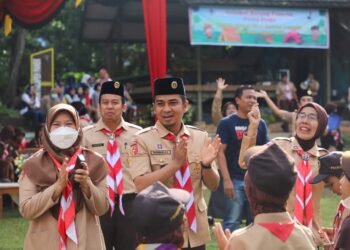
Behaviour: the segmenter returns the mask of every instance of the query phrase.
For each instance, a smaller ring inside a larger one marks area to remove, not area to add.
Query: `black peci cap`
[[[104,94],[112,94],[121,96],[124,103],[125,96],[124,95],[124,86],[121,82],[117,81],[106,81],[108,82],[104,82],[101,86],[101,89],[99,98],[99,102],[101,100],[101,96]]]
[[[186,96],[183,80],[182,78],[174,77],[168,77],[164,78],[159,78],[154,81],[154,96],[161,95],[166,95],[177,94],[181,95]]]

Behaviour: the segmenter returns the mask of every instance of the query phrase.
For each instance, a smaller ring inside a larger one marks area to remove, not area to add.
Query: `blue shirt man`
[[[262,145],[268,142],[266,122],[261,120],[257,102],[257,97],[254,89],[250,86],[242,86],[236,90],[235,99],[238,108],[237,113],[227,117],[221,120],[218,126],[217,132],[221,138],[222,146],[218,154],[218,163],[224,182],[224,191],[226,196],[225,203],[225,215],[223,223],[224,229],[228,228],[231,232],[239,228],[242,215],[246,214],[248,224],[251,220],[249,206],[244,189],[244,179],[245,171],[238,165],[239,157],[243,135],[247,132],[248,126],[256,137],[256,145]]]

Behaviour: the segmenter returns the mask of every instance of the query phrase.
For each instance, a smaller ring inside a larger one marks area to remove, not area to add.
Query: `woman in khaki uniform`
[[[286,202],[295,184],[296,178],[296,173],[294,170],[294,160],[279,146],[274,141],[261,146],[256,146],[249,149],[245,155],[245,160],[248,170],[245,176],[245,189],[252,213],[254,216],[254,223],[244,228],[239,229],[230,234],[224,235],[220,224],[217,223],[214,230],[220,250],[258,250],[263,249],[286,250],[311,250],[315,248],[311,230],[293,221],[293,219],[286,210]]]
[[[317,175],[319,170],[318,163],[318,157],[326,154],[327,151],[317,146],[316,141],[323,133],[327,126],[327,113],[321,106],[313,102],[311,102],[299,107],[301,108],[297,111],[296,124],[296,133],[294,137],[288,138],[276,138],[272,140],[287,152],[295,161],[295,169],[297,170],[301,163],[306,163],[310,164],[312,172],[311,177],[308,177],[306,185],[312,185],[307,182],[313,177]],[[312,228],[316,241],[317,245],[321,245],[322,241],[319,232],[321,229],[320,201],[324,186],[323,182],[322,182],[312,186],[312,196],[311,200],[312,204]],[[246,135],[243,138],[242,146],[240,154],[240,165],[242,168],[246,168],[243,159],[245,151],[250,147],[255,145],[255,138],[254,134]],[[294,215],[297,200],[296,195],[296,185],[291,193],[287,202],[287,211]],[[328,243],[328,239],[324,239],[324,243]],[[304,220],[302,224],[307,224]],[[303,212],[305,213],[305,208]]]
[[[59,104],[48,110],[46,125],[43,138],[43,148],[26,161],[19,182],[20,212],[24,218],[31,220],[24,244],[24,249],[61,249],[65,248],[69,250],[74,249],[104,249],[104,243],[98,217],[106,212],[108,208],[108,190],[106,182],[107,169],[106,164],[102,156],[84,148],[80,147],[82,132],[79,126],[79,119],[78,114],[72,106],[64,104]],[[64,224],[69,224],[66,228]]]

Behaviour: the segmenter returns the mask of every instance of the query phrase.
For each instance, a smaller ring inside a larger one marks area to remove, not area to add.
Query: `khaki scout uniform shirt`
[[[341,201],[341,202],[343,205],[344,206],[344,210],[341,217],[340,224],[341,225],[345,219],[349,216],[350,216],[350,197],[347,197],[347,198]]]
[[[185,223],[184,230],[184,247],[188,247],[189,243],[191,247],[203,245],[210,241],[209,228],[206,211],[207,208],[202,191],[203,187],[202,176],[202,171],[200,163],[201,159],[201,151],[208,137],[207,133],[197,128],[187,125],[183,125],[179,135],[180,136],[184,134],[188,135],[188,159],[194,195],[194,203],[196,207],[197,233],[194,233],[189,227],[187,222]],[[158,170],[163,166],[165,166],[171,159],[174,146],[174,142],[162,138],[170,132],[158,121],[155,126],[147,128],[138,132],[137,135],[137,146],[130,157],[131,173],[133,180],[136,177]],[[174,177],[170,177],[165,183],[168,187],[173,187]],[[213,168],[217,173],[217,169]]]
[[[123,194],[132,193],[136,193],[136,189],[130,174],[129,155],[130,146],[132,143],[132,138],[136,132],[142,129],[142,128],[136,125],[126,122],[122,119],[120,126],[116,129],[119,129],[121,126],[124,130],[120,135],[116,137],[121,155],[123,172],[123,177],[124,187]],[[101,119],[95,124],[87,127],[83,129],[83,139],[82,146],[92,150],[106,157],[107,149],[107,145],[109,137],[100,130],[104,129],[104,128],[108,129]]]
[[[299,164],[302,158],[297,154],[296,150],[302,150],[301,146],[299,145],[297,141],[294,137],[288,138],[280,138],[276,138],[272,140],[287,152],[286,153],[294,159],[295,163],[295,169]],[[321,225],[321,218],[320,203],[322,194],[324,187],[324,182],[320,182],[320,183],[312,185],[312,201],[314,214],[313,221],[317,223],[319,227]],[[328,153],[328,151],[324,149],[320,148],[315,144],[313,148],[311,148],[308,152],[310,155],[310,159],[309,161],[311,165],[312,169],[312,176],[317,176],[319,171],[318,158],[319,157]],[[295,187],[294,187],[287,202],[287,211],[293,215],[295,206]],[[321,243],[318,232],[319,228],[313,222],[313,230],[314,236],[318,245]]]
[[[288,239],[284,242],[265,228],[259,225],[259,223],[289,223],[293,221],[290,215],[286,212],[282,212],[278,213],[266,213],[258,214],[254,219],[254,223],[244,228],[234,231],[231,236],[228,244],[225,249],[228,250],[266,250],[270,249],[279,250],[310,250],[315,249],[315,247],[312,234],[310,230],[304,226],[295,223],[295,226],[290,235]]]
[[[350,216],[350,197],[348,197],[345,199],[339,202],[343,204],[344,208],[343,212],[342,212],[340,220],[339,225],[333,239],[333,243],[335,244],[339,236],[339,232],[342,226],[345,219]],[[338,211],[337,209],[336,214]],[[335,230],[335,228],[332,229]],[[335,247],[334,244],[333,247]]]
[[[57,220],[53,217],[51,208],[59,203],[59,199],[53,202],[52,198],[56,185],[52,185],[41,191],[39,186],[34,183],[25,175],[19,181],[19,210],[21,214],[25,219],[30,220],[28,230],[24,242],[23,249],[30,250],[45,250],[49,249],[56,250],[60,250],[60,236],[57,227]],[[91,194],[90,199],[84,195],[84,201],[81,210],[76,214],[75,221],[76,231],[78,239],[78,245],[68,238],[66,246],[68,250],[101,250],[105,249],[105,244],[98,216],[106,213],[108,209],[108,191],[106,178],[103,178],[100,182],[96,183],[89,182]]]

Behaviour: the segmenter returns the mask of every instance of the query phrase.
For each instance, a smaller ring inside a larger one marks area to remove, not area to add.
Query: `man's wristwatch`
[[[208,165],[204,165],[202,161],[200,161],[200,164],[203,169],[211,169],[212,168],[210,164]]]

